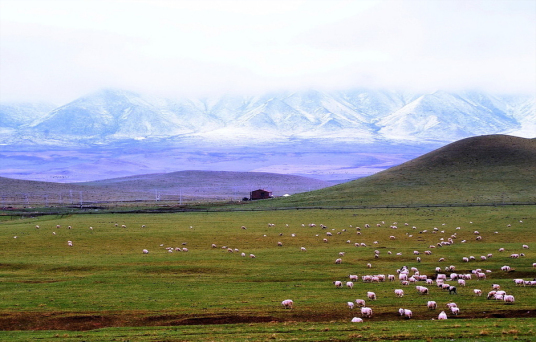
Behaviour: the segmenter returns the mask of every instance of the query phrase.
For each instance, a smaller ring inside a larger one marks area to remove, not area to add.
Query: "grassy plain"
[[[535,279],[536,269],[531,266],[536,260],[536,208],[532,206],[339,210],[299,210],[244,212],[152,214],[94,214],[29,218],[3,217],[0,227],[0,340],[13,341],[39,340],[159,341],[366,340],[530,340],[536,330],[536,287],[515,286],[513,278]],[[435,268],[455,265],[457,273],[468,273],[477,268],[491,271],[485,281],[470,280],[465,288],[458,285],[458,295],[452,295],[432,285],[428,296],[418,295],[413,285],[402,287],[398,281],[375,284],[357,282],[353,288],[336,289],[332,282],[336,280],[346,281],[349,274],[394,274],[403,265],[418,268],[423,275],[435,276]],[[374,311],[373,317],[360,324],[349,321],[360,312],[348,308],[346,302],[365,297],[368,290],[377,292],[378,300],[366,302]],[[510,305],[484,297],[494,282],[516,297],[515,303]],[[455,301],[461,309],[461,314],[446,321],[432,321],[448,301]],[[400,307],[412,309],[415,318],[407,322],[397,314]],[[294,299],[295,309],[285,311],[279,303],[286,298]],[[429,247],[447,239],[456,233],[453,246]],[[428,300],[437,300],[440,310],[432,311],[425,308]],[[395,298],[394,288],[404,288],[404,298]],[[169,252],[165,247],[188,248],[187,252]],[[462,263],[462,256],[475,256],[477,261]],[[473,288],[481,288],[485,295],[476,298]],[[525,253],[524,257],[512,260],[510,253]],[[421,251],[422,263],[416,261],[414,250]],[[512,272],[499,271],[502,265],[512,266]],[[494,256],[480,262],[480,256],[489,253]],[[475,229],[481,233],[482,241],[476,241]],[[342,265],[334,264],[342,251]],[[365,243],[368,247],[354,247],[356,242]],[[431,250],[433,255],[423,255],[424,250]],[[374,257],[374,250],[380,251],[379,258]],[[141,254],[145,247],[150,254]]]

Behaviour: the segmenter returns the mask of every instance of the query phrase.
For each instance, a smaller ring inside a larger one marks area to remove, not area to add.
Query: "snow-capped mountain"
[[[108,144],[133,140],[164,141],[178,143],[190,140],[216,141],[221,144],[232,144],[247,139],[249,144],[311,139],[365,143],[378,142],[450,142],[470,136],[503,133],[528,137],[536,137],[536,102],[533,96],[499,96],[474,92],[451,93],[440,91],[428,94],[413,94],[387,91],[353,90],[333,92],[314,91],[269,93],[259,96],[226,96],[198,99],[165,99],[147,96],[121,90],[104,90],[83,97],[57,108],[5,105],[0,106],[0,144],[8,145],[27,144]]]
[[[378,123],[381,128],[379,133],[388,138],[402,140],[428,140],[433,139],[440,141],[458,140],[471,136],[499,133],[520,128],[520,124],[508,110],[506,104],[484,94],[452,94],[444,92],[435,92],[437,93],[423,95],[395,112],[382,119]]]
[[[31,124],[36,119],[41,119],[49,112],[55,109],[55,105],[48,103],[5,103],[0,105],[0,128],[10,128],[17,129],[22,126]]]

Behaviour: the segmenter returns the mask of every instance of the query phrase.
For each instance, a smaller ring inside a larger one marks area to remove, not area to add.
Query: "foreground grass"
[[[32,340],[47,341],[137,341],[274,341],[287,341],[291,340],[310,341],[437,341],[532,341],[536,330],[536,319],[519,319],[514,321],[509,319],[497,319],[492,322],[484,319],[475,319],[470,321],[459,320],[449,321],[409,321],[401,323],[397,322],[366,323],[360,324],[335,322],[321,323],[296,322],[252,324],[206,325],[202,326],[196,325],[172,327],[114,328],[101,329],[90,331],[46,331],[0,332],[0,338],[4,341],[28,341]]]
[[[300,340],[428,340],[433,339],[520,340],[534,333],[536,302],[536,287],[515,287],[513,278],[536,279],[536,269],[531,266],[536,259],[536,209],[531,206],[518,207],[363,210],[304,210],[273,212],[146,214],[98,214],[3,220],[0,224],[0,327],[0,340],[92,340],[179,341],[295,339]],[[430,285],[430,296],[417,295],[414,286],[404,287],[405,297],[396,299],[392,290],[401,287],[400,282],[372,284],[358,282],[353,289],[334,289],[332,280],[347,280],[349,274],[394,274],[403,265],[417,268],[424,274],[435,276],[435,268],[454,264],[458,273],[468,273],[477,268],[491,271],[484,281],[470,280],[466,288],[458,287],[457,297]],[[368,290],[377,292],[378,300],[366,303],[374,309],[374,316],[361,325],[349,323],[352,317],[360,316],[357,310],[349,310],[345,302],[365,297]],[[446,322],[432,321],[439,312],[426,309],[426,300],[436,300],[443,311],[448,301],[457,301],[461,315]],[[473,287],[488,292],[494,282],[516,297],[514,305],[474,296]],[[414,311],[414,319],[406,322],[396,313],[400,306]],[[490,253],[494,256],[484,261],[462,263],[462,257],[472,255],[479,258]],[[280,302],[288,297],[296,302],[294,310],[282,310]],[[429,248],[454,234],[454,243],[450,246]],[[165,247],[188,248],[188,252],[168,252]],[[421,264],[416,261],[413,250],[421,251]],[[508,255],[523,252],[525,257],[513,259]],[[512,266],[512,272],[499,271],[503,265]],[[333,264],[343,251],[343,264]],[[475,229],[484,238],[480,241],[475,240]],[[355,242],[365,243],[367,247],[354,247]],[[378,259],[373,256],[376,249],[381,253]],[[521,244],[529,244],[531,249],[522,249]],[[256,258],[240,257],[243,252]],[[67,247],[67,240],[73,241],[73,247]],[[422,255],[428,248],[433,255]],[[150,254],[140,253],[146,247]]]

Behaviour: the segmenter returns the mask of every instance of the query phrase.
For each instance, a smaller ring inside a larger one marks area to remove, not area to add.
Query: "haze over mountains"
[[[370,90],[281,92],[252,96],[226,96],[197,99],[164,99],[121,90],[107,89],[85,96],[59,107],[48,104],[0,104],[0,175],[15,178],[54,181],[87,181],[140,174],[186,170],[235,171],[260,171],[300,175],[326,180],[348,180],[371,174],[416,157],[448,143],[468,137],[489,134],[509,134],[522,137],[536,137],[536,102],[534,96],[503,96],[472,92],[451,93],[442,91],[425,94]]]

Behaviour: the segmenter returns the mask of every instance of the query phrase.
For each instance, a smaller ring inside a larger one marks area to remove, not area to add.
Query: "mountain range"
[[[129,91],[108,89],[84,96],[57,108],[49,104],[0,104],[0,144],[9,146],[26,145],[88,146],[97,145],[108,145],[133,141],[165,142],[172,145],[183,144],[217,143],[237,146],[296,141],[323,141],[330,140],[365,143],[448,143],[467,137],[497,133],[528,137],[536,136],[536,103],[534,95],[504,96],[473,92],[454,93],[441,91],[423,94],[386,91],[356,90],[331,92],[314,91],[268,93],[258,96],[226,96],[196,99],[167,99],[138,94]]]

